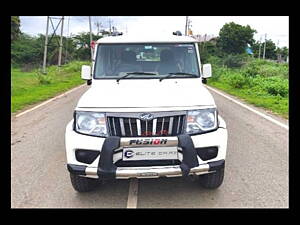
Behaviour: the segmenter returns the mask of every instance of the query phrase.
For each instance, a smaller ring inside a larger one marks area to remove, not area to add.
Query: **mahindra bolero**
[[[73,118],[67,125],[65,135],[67,166],[74,189],[79,192],[84,192],[92,190],[98,185],[100,180],[113,179],[177,177],[195,177],[203,188],[217,188],[222,184],[224,175],[226,150],[227,146],[227,131],[225,122],[219,114],[214,99],[203,83],[211,76],[211,64],[201,66],[200,55],[197,40],[191,37],[181,35],[176,32],[168,36],[163,37],[118,35],[105,37],[98,40],[95,45],[92,66],[82,66],[81,77],[85,79],[90,87],[80,98],[74,111]]]

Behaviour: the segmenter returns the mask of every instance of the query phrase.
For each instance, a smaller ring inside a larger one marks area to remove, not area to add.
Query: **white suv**
[[[151,178],[199,175],[199,183],[206,188],[218,188],[223,182],[227,141],[227,131],[225,122],[218,113],[213,97],[203,84],[203,80],[211,76],[211,64],[205,64],[202,71],[197,41],[191,37],[181,36],[178,32],[172,35],[158,38],[119,35],[106,37],[97,41],[94,55],[93,66],[82,66],[82,76],[91,86],[80,99],[75,109],[73,119],[67,124],[65,137],[67,161],[67,165],[74,189],[79,192],[89,191],[96,187],[99,180],[110,179]]]

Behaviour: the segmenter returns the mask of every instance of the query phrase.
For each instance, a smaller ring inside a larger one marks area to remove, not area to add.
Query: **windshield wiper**
[[[174,75],[188,75],[190,77],[198,77],[198,75],[196,74],[187,73],[181,72],[178,72],[174,73],[167,73],[169,74],[164,77],[160,78],[159,82],[160,81],[162,81],[162,80],[173,76]]]
[[[130,75],[157,75],[155,73],[145,72],[129,72],[127,73],[123,76],[117,79],[116,81],[119,82],[119,80],[124,79]]]

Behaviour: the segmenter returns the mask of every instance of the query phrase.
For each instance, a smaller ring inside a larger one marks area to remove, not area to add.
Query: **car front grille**
[[[118,116],[111,114],[107,115],[107,120],[109,132],[111,136],[127,137],[150,136],[175,136],[183,133],[185,124],[185,114],[170,115],[166,114],[162,116],[158,116],[162,113],[154,113],[154,119],[147,121],[141,120],[137,115],[130,117],[119,114]]]

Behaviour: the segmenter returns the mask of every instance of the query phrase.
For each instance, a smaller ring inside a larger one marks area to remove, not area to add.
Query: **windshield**
[[[94,78],[97,79],[118,78],[126,76],[126,79],[147,78],[159,78],[166,77],[170,72],[175,74],[167,78],[182,77],[190,77],[191,74],[196,75],[193,77],[199,77],[200,75],[195,47],[193,43],[181,44],[174,43],[168,44],[159,44],[155,43],[151,44],[147,43],[148,44],[99,44],[97,51],[97,55],[95,65]],[[135,73],[130,76],[125,75],[129,73]]]

